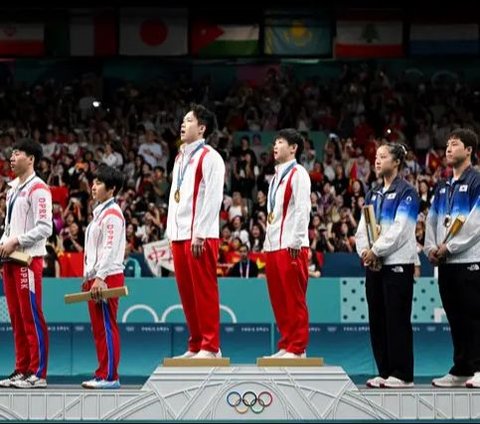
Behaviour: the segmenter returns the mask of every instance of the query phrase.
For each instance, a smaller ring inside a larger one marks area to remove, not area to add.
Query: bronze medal
[[[174,199],[178,204],[180,201],[180,191],[181,190],[177,189],[174,194]]]
[[[444,225],[447,229],[450,225],[452,220],[450,215],[446,215],[444,221]]]

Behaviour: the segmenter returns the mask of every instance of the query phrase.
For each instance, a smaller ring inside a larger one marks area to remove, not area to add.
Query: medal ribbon
[[[282,182],[285,177],[294,167],[297,163],[295,160],[294,162],[289,165],[284,171],[282,174],[280,179],[274,190],[269,190],[270,195],[269,198],[270,213],[274,211],[276,200],[276,194]],[[272,180],[271,187],[272,188],[273,188],[275,184],[276,174]]]

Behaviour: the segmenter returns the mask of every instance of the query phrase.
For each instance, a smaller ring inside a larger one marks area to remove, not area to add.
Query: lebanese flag
[[[399,57],[403,56],[403,22],[398,18],[396,18],[389,13],[375,13],[375,11],[363,11],[360,13],[353,13],[346,18],[342,18],[337,21],[337,35],[335,43],[335,57]]]
[[[113,11],[107,11],[97,12],[93,10],[84,9],[86,10],[72,10],[70,30],[70,54],[73,56],[112,56],[117,54],[116,18]]]
[[[0,55],[29,56],[40,56],[44,54],[44,27],[43,23],[14,23],[8,24],[4,23],[0,25]]]
[[[170,56],[183,55],[187,54],[188,45],[187,32],[188,28],[187,19],[187,13],[186,9],[175,9],[143,8],[139,9],[131,8],[126,8],[121,10],[120,31],[120,54],[130,56],[150,56],[159,55]]]

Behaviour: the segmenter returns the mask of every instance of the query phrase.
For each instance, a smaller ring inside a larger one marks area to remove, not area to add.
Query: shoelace
[[[12,379],[15,377],[20,376],[24,376],[24,374],[20,372],[15,370],[15,371],[10,374],[8,378],[9,379],[11,380]]]

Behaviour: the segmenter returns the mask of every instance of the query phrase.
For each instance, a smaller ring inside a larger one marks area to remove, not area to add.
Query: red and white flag
[[[44,54],[44,27],[43,23],[0,23],[0,55],[27,56],[40,56]]]
[[[116,18],[113,10],[109,11],[99,11],[84,9],[86,10],[72,10],[70,23],[70,54],[73,56],[112,56],[117,54]]]
[[[120,32],[120,54],[130,56],[153,56],[157,55],[162,56],[186,55],[188,51],[188,39],[187,34],[188,30],[187,15],[187,9],[165,9],[153,8],[149,9],[145,8],[140,9],[130,8],[121,9]]]
[[[403,56],[403,24],[401,20],[390,17],[384,17],[377,13],[373,13],[369,16],[369,12],[361,13],[337,20],[337,35],[335,43],[335,53],[336,57],[399,57]]]

